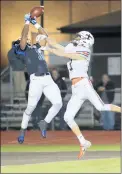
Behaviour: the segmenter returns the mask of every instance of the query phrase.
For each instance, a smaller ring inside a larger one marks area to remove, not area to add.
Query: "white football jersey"
[[[70,59],[70,60],[67,64],[68,72],[69,70],[69,75],[70,79],[76,78],[79,77],[88,77],[88,73],[87,75],[90,60],[91,52],[92,51],[88,48],[83,47],[79,46],[76,47],[71,43],[69,44],[65,47],[65,52],[71,54],[69,53],[73,53],[80,54],[81,56],[81,60]]]

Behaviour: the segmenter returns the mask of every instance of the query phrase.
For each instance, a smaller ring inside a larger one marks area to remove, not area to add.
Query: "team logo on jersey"
[[[90,53],[86,51],[75,51],[79,54],[81,54],[87,57],[88,57]]]
[[[36,48],[35,51],[36,51],[38,55],[38,59],[40,60],[44,60],[44,54],[39,47],[39,49]]]

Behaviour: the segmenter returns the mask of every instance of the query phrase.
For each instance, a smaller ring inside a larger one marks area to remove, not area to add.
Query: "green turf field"
[[[112,159],[106,159],[88,160],[76,161],[64,162],[60,162],[46,163],[36,164],[28,165],[10,166],[2,167],[1,172],[4,173],[40,173],[59,173],[89,173],[87,172],[92,173],[120,173],[120,159],[118,158],[114,158]]]
[[[51,152],[72,151],[79,151],[79,146],[77,145],[47,145],[43,146],[45,145],[39,146],[34,145],[28,146],[30,145],[25,145],[21,144],[23,145],[5,145],[1,147],[1,151],[4,152]],[[120,145],[92,145],[89,150],[96,151],[120,151]]]
[[[49,173],[76,173],[120,173],[120,159],[118,158],[112,158],[104,159],[106,158],[102,159],[96,159],[80,160],[80,161],[76,159],[75,161],[68,161],[52,162],[48,162],[36,164],[14,165],[9,166],[9,165],[1,167],[1,172],[4,173]],[[1,151],[4,152],[68,152],[79,151],[79,146],[77,145],[47,145],[37,146],[31,145],[31,146],[21,144],[23,145],[5,145],[1,147]],[[97,153],[97,151],[107,151],[120,151],[120,145],[92,145],[92,147],[88,150],[91,151],[96,151],[95,153]]]

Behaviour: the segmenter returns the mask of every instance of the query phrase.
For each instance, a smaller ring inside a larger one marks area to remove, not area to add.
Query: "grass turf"
[[[68,151],[79,151],[79,146],[77,145],[47,145],[43,146],[45,145],[39,146],[33,145],[29,146],[31,145],[3,145],[5,146],[1,146],[1,152],[57,152],[61,151],[59,152]],[[88,150],[93,151],[120,151],[120,145],[92,145],[90,149]]]
[[[99,173],[120,173],[120,159],[118,158],[113,158],[109,159],[105,159],[89,160],[74,161],[60,162],[45,163],[37,164],[22,165],[10,166],[1,167],[1,172],[4,173],[24,173],[60,173],[58,172],[63,173]]]

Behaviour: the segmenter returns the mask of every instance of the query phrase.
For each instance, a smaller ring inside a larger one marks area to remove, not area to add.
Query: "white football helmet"
[[[89,48],[91,48],[93,46],[94,42],[94,38],[92,34],[90,32],[86,31],[82,31],[76,34],[76,38],[71,42],[77,45],[75,46],[83,46]]]
[[[39,41],[44,40],[48,37],[47,36],[40,34],[36,36],[36,42],[41,42]]]

